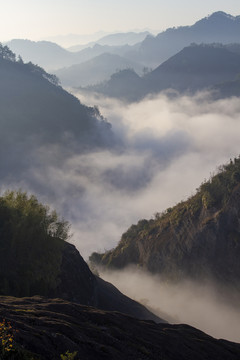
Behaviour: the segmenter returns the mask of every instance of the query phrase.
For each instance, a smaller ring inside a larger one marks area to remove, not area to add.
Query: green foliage
[[[218,168],[218,172],[207,181],[204,181],[197,190],[195,195],[191,196],[187,201],[181,202],[174,206],[160,213],[155,213],[154,219],[146,220],[141,220],[135,225],[131,225],[129,229],[123,234],[121,240],[116,248],[102,254],[95,253],[92,257],[92,261],[99,265],[112,266],[120,267],[129,263],[138,263],[137,249],[135,246],[136,241],[141,239],[154,240],[159,236],[160,242],[165,240],[165,233],[167,237],[174,233],[180,239],[184,231],[184,227],[192,223],[197,222],[201,214],[209,210],[209,216],[205,217],[205,223],[212,220],[211,212],[220,213],[227,204],[234,190],[240,183],[240,157],[239,157]],[[181,247],[175,249],[180,259],[183,253]],[[233,238],[234,243],[238,243],[238,238]],[[177,247],[177,243],[172,245]]]
[[[25,193],[20,191],[7,191],[0,199],[0,293],[4,295],[23,296],[29,296],[35,294],[46,295],[50,289],[55,289],[60,268],[62,252],[64,241],[68,239],[69,233],[69,224],[62,219],[59,219],[55,211],[51,211],[48,207],[38,202],[35,196],[29,196]]]
[[[77,351],[76,351],[72,353],[68,351],[67,350],[65,354],[61,354],[60,356],[61,360],[74,360],[77,355]]]

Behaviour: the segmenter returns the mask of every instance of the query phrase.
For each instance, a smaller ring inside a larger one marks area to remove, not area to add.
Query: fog
[[[238,99],[222,100],[215,102],[209,101],[209,94],[201,93],[194,97],[184,96],[171,101],[164,95],[146,99],[140,102],[128,105],[118,101],[101,97],[78,94],[81,101],[87,104],[95,104],[99,106],[101,112],[112,125],[113,130],[123,141],[123,151],[106,151],[72,157],[64,166],[68,168],[61,173],[63,186],[71,182],[71,188],[78,187],[82,188],[81,200],[76,197],[71,200],[70,219],[74,216],[73,227],[75,235],[73,240],[84,256],[92,252],[112,248],[120,239],[121,235],[132,223],[136,223],[140,218],[151,218],[155,212],[159,212],[189,197],[201,183],[220,165],[228,161],[232,157],[239,155],[240,105]]]
[[[5,167],[14,167],[11,172],[16,175],[1,181],[1,188],[20,188],[35,193],[40,200],[52,206],[71,223],[73,236],[71,240],[77,247],[86,260],[92,251],[101,251],[114,247],[120,239],[122,234],[132,224],[143,218],[150,218],[155,214],[189,197],[204,180],[220,165],[239,155],[240,104],[238,99],[223,100],[211,102],[207,93],[201,93],[193,97],[184,96],[170,100],[163,95],[145,99],[139,103],[127,104],[110,99],[78,93],[77,95],[83,104],[97,105],[105,118],[110,122],[117,141],[115,146],[97,147],[87,151],[74,151],[75,146],[67,148],[67,140],[64,145],[52,146],[48,145],[40,146],[28,157],[17,164],[9,162]],[[24,164],[23,172],[15,172]]]
[[[188,280],[175,284],[165,282],[158,276],[147,273],[133,267],[122,271],[105,272],[101,273],[102,278],[114,284],[122,292],[132,298],[142,303],[160,317],[172,323],[186,323],[195,327],[217,338],[222,338],[237,342],[240,342],[240,313],[239,306],[229,305],[224,299],[226,300],[224,296],[231,298],[231,294],[226,292],[220,295],[216,290],[213,283],[194,283]]]
[[[20,188],[36,195],[40,201],[53,207],[72,224],[71,231],[73,235],[70,240],[75,245],[86,260],[93,251],[102,251],[115,247],[124,232],[134,223],[143,218],[147,219],[195,193],[197,187],[224,163],[239,155],[240,113],[240,101],[236,98],[212,102],[208,93],[200,93],[193,97],[181,96],[170,100],[164,95],[147,98],[138,103],[128,104],[111,99],[79,92],[76,94],[82,103],[88,105],[97,105],[103,115],[112,125],[112,131],[115,135],[114,140],[108,140],[109,132],[102,136],[107,146],[92,146],[86,150],[68,137],[62,142],[52,144],[48,141],[36,142],[26,136],[26,140],[17,144],[6,157],[4,143],[2,143],[1,152],[3,163],[1,177],[1,191],[10,188]],[[158,278],[131,270],[120,274],[103,274],[104,278],[112,282],[129,296],[142,301],[164,318],[173,322],[186,322],[216,337],[221,337],[240,342],[240,318],[239,311],[221,302],[210,285],[185,282],[174,286],[163,282]],[[2,139],[9,138],[3,134]]]

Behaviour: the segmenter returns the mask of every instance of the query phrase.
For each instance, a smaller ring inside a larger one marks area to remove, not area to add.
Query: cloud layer
[[[104,279],[114,284],[121,291],[128,296],[142,303],[158,315],[172,323],[186,323],[195,327],[217,338],[223,338],[231,341],[240,342],[240,312],[239,307],[230,302],[233,296],[229,289],[225,291],[224,296],[218,292],[212,283],[195,283],[187,280],[177,284],[163,282],[160,277],[143,272],[136,268],[130,268],[120,272],[107,272],[100,274]]]
[[[117,140],[117,145],[111,147],[106,138],[106,149],[95,148],[90,151],[78,151],[78,146],[67,146],[69,139],[63,145],[39,146],[32,155],[18,164],[9,162],[6,166],[11,167],[13,176],[1,181],[2,190],[11,187],[32,191],[44,202],[52,205],[62,215],[72,223],[72,241],[86,259],[92,251],[101,251],[115,246],[124,231],[132,224],[143,218],[151,218],[155,212],[159,212],[190,196],[205,178],[220,165],[239,154],[240,114],[239,99],[222,100],[215,102],[209,102],[207,93],[201,93],[194,97],[184,96],[170,100],[163,95],[145,99],[139,103],[128,105],[114,100],[77,93],[82,103],[89,105],[98,105],[101,112],[111,124]],[[27,147],[25,143],[20,146]]]

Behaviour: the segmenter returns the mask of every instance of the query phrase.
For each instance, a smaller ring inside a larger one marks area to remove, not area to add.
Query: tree
[[[49,291],[54,291],[57,285],[61,262],[64,243],[69,237],[69,223],[57,215],[56,211],[51,211],[49,207],[40,203],[35,196],[19,191],[7,191],[0,199],[0,293],[5,295],[24,296],[30,296],[36,294],[47,295]]]
[[[0,58],[14,62],[16,61],[16,56],[7,46],[3,46],[0,42]]]

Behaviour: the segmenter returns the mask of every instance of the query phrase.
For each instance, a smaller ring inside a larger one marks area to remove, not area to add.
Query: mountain
[[[67,50],[72,51],[77,51],[81,50],[85,47],[87,47],[92,46],[96,44],[103,45],[113,46],[134,45],[143,41],[150,33],[147,31],[143,32],[138,32],[140,33],[134,32],[120,33],[108,34],[94,42],[89,43],[84,45],[78,45],[72,46]]]
[[[124,55],[134,60],[137,59],[146,66],[155,67],[159,65],[175,54],[183,48],[190,45],[192,43],[221,43],[225,44],[230,43],[240,43],[240,16],[235,17],[224,12],[218,11],[198,21],[194,24],[190,26],[185,26],[174,28],[170,28],[163,32],[159,33],[156,37],[152,36],[148,36],[141,44],[138,49],[132,49],[129,53]]]
[[[94,306],[102,309],[119,311],[141,319],[151,319],[159,322],[163,321],[149,311],[143,306],[123,295],[112,285],[97,277],[93,274],[75,247],[66,241],[69,239],[69,223],[59,218],[55,211],[50,212],[49,208],[40,203],[35,196],[20,192],[10,191],[0,197],[0,279],[0,294],[7,296],[16,296],[20,297],[38,295],[43,295],[51,298],[56,297],[77,303]]]
[[[54,43],[46,41],[38,41],[36,42],[28,40],[19,39],[15,39],[5,44],[15,53],[21,56],[25,63],[30,61],[43,67],[49,71],[57,70],[63,67],[68,67],[72,65],[81,63],[89,60],[104,53],[110,53],[114,54],[121,55],[128,51],[131,47],[129,45],[117,46],[102,45],[96,44],[93,46],[89,46],[77,52],[72,52],[65,49]]]
[[[86,91],[92,91],[100,93],[107,96],[129,101],[129,102],[138,100],[143,97],[146,93],[145,84],[144,80],[132,69],[124,69],[112,74],[109,80],[99,84],[91,86],[86,87]]]
[[[90,34],[71,34],[61,35],[51,36],[44,39],[51,42],[54,42],[65,48],[67,48],[76,44],[87,44],[87,43],[96,41],[100,38],[108,34],[107,32],[102,31],[98,31],[98,32]]]
[[[184,325],[157,324],[151,321],[138,320],[117,312],[108,312],[58,299],[50,299],[38,296],[30,298],[24,298],[0,297],[0,317],[5,320],[0,325],[0,331],[6,341],[2,349],[8,349],[1,359],[20,359],[27,360],[34,359],[38,360],[83,359],[93,360],[98,359],[137,359],[156,360],[163,359],[168,360],[191,359],[204,360],[208,359],[215,360],[238,360],[240,356],[240,344],[222,340],[217,340],[190,326]],[[10,342],[12,346],[9,349]]]
[[[54,69],[62,67],[68,65],[70,65],[75,62],[73,54],[72,54],[55,43],[47,41],[37,41],[37,42],[24,39],[13,39],[6,44],[14,53],[21,56],[25,63],[30,61],[50,71]]]
[[[240,81],[238,78],[237,80],[224,82],[220,84],[215,85],[213,88],[213,95],[212,95],[214,99],[228,98],[231,97],[240,97]]]
[[[110,125],[102,118],[97,108],[87,107],[81,104],[77,98],[62,89],[57,83],[56,77],[47,73],[41,68],[30,63],[25,64],[21,61],[16,61],[15,56],[7,47],[0,47],[0,75],[1,79],[0,88],[0,124],[1,128],[0,137],[0,172],[2,180],[15,178],[26,180],[26,172],[33,164],[38,164],[38,167],[46,162],[43,155],[44,149],[48,156],[48,160],[52,159],[52,163],[59,164],[74,151],[76,153],[90,151],[114,145],[115,141]]]
[[[218,83],[234,80],[240,72],[240,54],[236,52],[232,51],[232,49],[219,44],[201,45],[194,45],[186,47],[166,61],[146,76],[145,80],[147,81],[149,89],[154,92],[157,92],[171,88],[180,92],[187,91],[192,92],[210,87]]]
[[[154,70],[141,77],[131,71],[125,72],[121,71],[112,75],[109,81],[87,88],[90,90],[104,94],[110,97],[115,97],[129,101],[137,101],[149,94],[157,93],[171,89],[180,93],[185,93],[192,94],[200,90],[218,90],[218,97],[226,96],[227,91],[224,92],[218,84],[226,83],[234,81],[240,75],[240,46],[237,44],[230,44],[226,45],[218,44],[203,44],[199,45],[193,44],[190,46],[186,47],[163,63]],[[236,87],[232,87],[232,91],[229,90],[229,96],[238,95]],[[236,88],[236,93],[233,92]]]
[[[176,28],[170,28],[165,31],[160,33],[155,37],[151,35],[145,36],[145,32],[137,34],[133,33],[117,34],[111,34],[104,37],[95,43],[91,43],[86,47],[75,48],[75,53],[62,48],[56,44],[48,41],[35,42],[21,39],[15,39],[7,43],[11,50],[22,57],[24,61],[31,61],[43,67],[49,71],[57,70],[63,67],[68,67],[75,64],[79,64],[92,58],[107,52],[118,55],[151,68],[155,68],[172,56],[184,48],[192,43],[221,43],[225,44],[230,43],[239,43],[240,19],[239,15],[235,17],[221,11],[213,13],[209,16],[198,21],[191,26],[184,26]],[[132,45],[137,40],[139,41]]]
[[[236,158],[230,163],[219,168],[219,172],[208,181],[201,184],[195,195],[160,214],[156,215],[155,219],[145,220],[140,220],[137,225],[133,225],[125,232],[116,248],[103,254],[93,253],[90,258],[92,262],[106,267],[121,269],[131,264],[137,265],[155,274],[157,273],[169,280],[177,281],[184,279],[204,280],[209,279],[223,285],[232,286],[240,292],[240,265],[239,261],[240,251],[240,232],[239,228],[240,206],[240,158]]]
[[[62,85],[67,86],[86,86],[96,84],[103,81],[108,79],[117,69],[120,70],[129,68],[133,69],[139,73],[143,71],[143,66],[118,55],[108,53],[104,53],[100,55],[80,64],[70,66],[72,67],[60,69],[54,72],[61,81]]]

